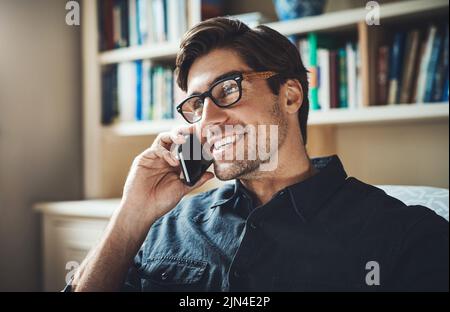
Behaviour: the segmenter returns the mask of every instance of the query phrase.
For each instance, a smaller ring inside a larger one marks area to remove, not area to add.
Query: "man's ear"
[[[285,108],[287,113],[292,114],[297,114],[303,102],[303,91],[302,87],[300,83],[297,79],[289,79],[285,82],[283,90],[285,93],[286,102],[286,106]]]

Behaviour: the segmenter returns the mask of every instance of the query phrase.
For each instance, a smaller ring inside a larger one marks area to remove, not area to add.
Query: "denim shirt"
[[[353,178],[348,177],[338,156],[311,159],[318,173],[302,182],[289,186],[275,194],[269,202],[258,207],[252,202],[252,197],[239,180],[201,194],[185,198],[172,210],[153,224],[129,271],[122,290],[127,291],[343,291],[448,290],[448,222],[429,209],[421,206],[408,206],[377,188]],[[373,279],[373,265],[378,264],[378,279]]]

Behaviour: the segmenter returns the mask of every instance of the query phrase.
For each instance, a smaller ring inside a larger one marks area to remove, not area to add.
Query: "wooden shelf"
[[[150,135],[155,135],[161,132],[168,131],[177,126],[188,124],[180,120],[172,120],[168,120],[148,121],[124,122],[115,124],[108,126],[103,126],[105,135],[131,136]]]
[[[169,41],[165,43],[161,43],[150,45],[139,46],[117,49],[100,53],[99,56],[99,60],[100,64],[104,65],[136,60],[145,59],[157,60],[162,59],[171,59],[175,57],[179,49],[179,43],[177,42],[170,43]]]
[[[348,28],[355,27],[358,22],[364,21],[368,11],[364,8],[358,8],[356,9],[346,10],[323,14],[321,15],[286,21],[275,22],[266,24],[268,26],[287,36],[295,34],[305,34],[309,32],[318,32],[330,30],[340,30]],[[160,43],[151,45],[128,47],[99,53],[99,63],[103,65],[143,59],[157,60],[174,58],[179,49],[179,42],[172,42],[170,43]],[[380,5],[380,21],[416,14],[424,14],[438,12],[444,9],[448,9],[448,1],[444,0],[414,0]]]
[[[286,21],[265,24],[268,26],[287,36],[297,34],[305,34],[309,32],[319,32],[329,30],[340,30],[356,26],[357,22],[364,21],[368,11],[364,8],[354,9],[334,12],[321,15]],[[387,20],[408,15],[423,14],[438,12],[444,9],[448,9],[448,1],[444,0],[414,0],[380,5],[380,19],[381,23]]]
[[[447,120],[449,117],[449,103],[428,103],[426,104],[404,104],[384,106],[376,106],[352,110],[344,109],[332,109],[326,112],[318,111],[311,111],[309,115],[308,125],[344,125],[359,124],[382,123],[405,121]],[[105,134],[124,136],[156,135],[161,132],[170,130],[174,127],[187,124],[180,120],[162,120],[160,121],[145,121],[121,123],[104,127]]]
[[[449,116],[449,102],[445,103],[408,104],[374,106],[351,110],[339,109],[332,109],[326,112],[314,111],[310,112],[308,123],[310,125],[328,125],[351,124],[387,123],[389,122],[412,121],[441,120],[448,120]]]

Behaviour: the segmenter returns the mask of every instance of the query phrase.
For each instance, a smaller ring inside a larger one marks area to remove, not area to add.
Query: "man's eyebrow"
[[[236,70],[232,70],[215,77],[208,85],[208,89],[215,83],[223,79],[233,75],[241,73],[243,71]],[[187,96],[200,95],[201,93],[202,92],[195,91],[190,94]]]

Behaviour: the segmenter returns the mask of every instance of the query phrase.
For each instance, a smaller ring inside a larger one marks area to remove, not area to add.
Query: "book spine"
[[[148,42],[148,28],[147,23],[149,22],[147,19],[147,1],[145,0],[137,0],[137,20],[138,40],[138,44],[142,45],[143,44]]]
[[[430,59],[427,70],[427,75],[428,79],[426,81],[425,90],[424,103],[428,103],[432,101],[432,93],[433,91],[435,78],[437,70],[438,60],[440,55],[441,47],[441,40],[442,42],[441,35],[437,33],[434,40],[431,54]]]
[[[377,105],[386,105],[388,97],[388,89],[389,85],[388,84],[389,79],[388,74],[389,68],[388,63],[389,65],[389,46],[380,46],[378,52],[378,67],[377,74],[378,90],[378,94]]]
[[[138,40],[137,19],[137,13],[136,0],[129,0],[128,5],[129,19],[128,17],[129,33],[129,42],[130,46],[134,46],[138,44]]]
[[[397,32],[394,37],[393,45],[392,46],[390,59],[391,63],[389,75],[389,87],[388,104],[392,105],[398,102],[399,96],[399,90],[401,82],[401,75],[403,54],[404,36],[404,32]]]
[[[143,119],[142,109],[142,84],[143,74],[142,65],[142,61],[138,60],[140,61],[135,61],[136,67],[136,89],[135,87],[136,93],[136,114],[135,119],[139,121]]]
[[[419,77],[417,83],[417,87],[416,102],[424,102],[425,98],[425,90],[427,79],[430,79],[427,76],[427,71],[432,51],[432,48],[437,29],[435,26],[430,26],[429,28],[425,46],[423,53],[423,55],[420,66],[419,73]]]
[[[432,100],[433,102],[437,102],[441,101],[443,97],[445,78],[448,71],[449,65],[449,29],[447,24],[445,28],[444,35],[444,39],[439,63],[435,77],[434,87],[433,91]]]
[[[402,85],[400,95],[400,103],[410,103],[411,101],[412,84],[414,80],[414,68],[416,65],[416,60],[418,55],[419,49],[419,30],[415,30],[408,33],[407,41],[405,50],[406,54],[403,71],[402,78]]]
[[[319,76],[319,105],[323,111],[329,110],[330,106],[330,75],[329,68],[330,70],[329,59],[329,51],[326,49],[318,49]]]
[[[113,18],[114,20],[113,11],[113,0],[105,0],[103,7],[104,21],[103,34],[105,38],[105,49],[107,50],[114,49],[114,39]]]
[[[128,4],[127,0],[120,0],[121,21],[121,47],[125,47],[129,46],[129,24],[128,19],[129,15],[128,10]]]
[[[361,47],[359,43],[356,43],[356,95],[357,93],[356,100],[357,100],[356,107],[363,107],[365,103],[364,101],[363,94],[363,79],[361,65],[362,67],[361,52]]]
[[[357,97],[356,86],[356,54],[354,46],[351,42],[346,43],[347,63],[347,80],[348,86],[347,90],[348,108],[352,109],[356,108]]]
[[[121,25],[121,13],[120,2],[116,0],[113,9],[113,34],[114,48],[120,48],[121,46],[121,38],[122,34]]]
[[[330,56],[330,108],[337,108],[339,105],[339,87],[338,66],[338,58],[337,51],[335,50],[330,50],[329,54]]]
[[[338,50],[339,72],[339,107],[343,108],[347,108],[348,106],[347,92],[348,92],[347,80],[346,61],[347,55],[346,57],[346,52],[345,48],[341,48]]]
[[[447,102],[449,101],[449,72],[447,69],[446,80],[445,78],[444,88],[442,96],[442,101]]]
[[[313,33],[308,34],[309,54],[309,67],[310,75],[309,79],[310,83],[309,90],[309,97],[310,105],[312,110],[316,110],[320,109],[318,101],[318,87],[317,52],[317,34]]]
[[[142,63],[142,120],[149,120],[150,98],[150,69],[151,65],[149,60],[144,60]]]

